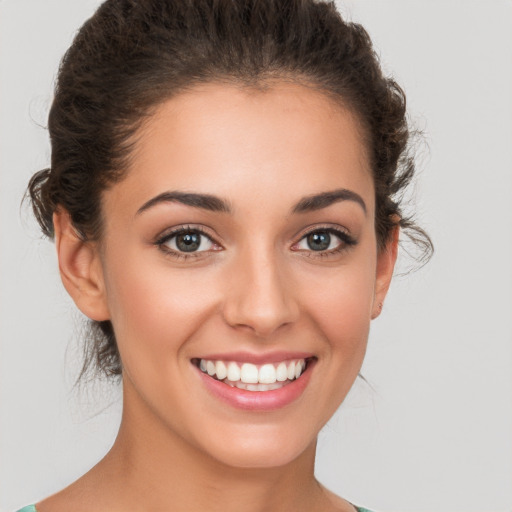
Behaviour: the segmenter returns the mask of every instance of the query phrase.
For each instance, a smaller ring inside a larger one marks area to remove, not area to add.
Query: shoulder
[[[16,512],[37,512],[35,505],[29,505],[25,507],[24,507]],[[365,508],[360,507],[356,507],[357,511],[360,512],[371,512],[371,511]]]
[[[38,512],[35,506],[36,505],[28,505],[17,511],[18,512]],[[356,507],[357,512],[371,512],[370,510],[362,507],[358,507],[354,505],[355,509]]]

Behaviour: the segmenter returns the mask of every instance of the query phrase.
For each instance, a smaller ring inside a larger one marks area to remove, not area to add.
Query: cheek
[[[110,254],[106,266],[106,278],[107,294],[111,316],[125,368],[131,360],[138,363],[144,359],[153,366],[161,365],[163,360],[172,361],[177,358],[163,356],[180,351],[183,346],[193,347],[194,338],[200,338],[200,332],[208,330],[210,324],[219,312],[218,305],[230,297],[225,285],[225,274],[214,266],[183,269],[173,268],[160,258],[155,259],[143,253],[130,254],[125,251],[122,255]],[[308,263],[296,265],[289,276],[292,280],[284,284],[283,293],[292,295],[291,299],[298,302],[303,314],[297,327],[302,328],[311,321],[316,335],[324,338],[324,345],[328,351],[343,351],[347,363],[349,353],[364,354],[371,316],[375,279],[375,260],[372,256],[373,251],[362,248],[349,257],[346,264],[331,268],[315,267]]]
[[[122,357],[125,367],[131,358],[143,358],[150,359],[157,364],[162,361],[162,356],[170,351],[175,353],[198,329],[211,312],[213,287],[204,285],[207,277],[198,273],[172,270],[166,265],[149,265],[135,259],[130,262],[126,258],[110,270],[107,292],[111,316]]]
[[[321,333],[325,335],[331,350],[357,350],[361,348],[364,353],[368,335],[373,304],[375,283],[375,259],[370,256],[363,259],[354,259],[354,263],[334,269],[329,273],[324,272],[308,285],[307,301],[309,305],[306,309],[310,312]]]

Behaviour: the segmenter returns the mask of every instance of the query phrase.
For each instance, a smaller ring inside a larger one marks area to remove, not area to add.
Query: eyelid
[[[217,252],[225,249],[216,239],[217,237],[212,235],[202,226],[198,226],[187,224],[168,229],[161,233],[153,243],[163,252],[176,259],[187,259],[202,258],[210,256],[212,252]],[[338,225],[326,224],[322,224],[305,227],[296,238],[296,241],[292,244],[292,249],[309,257],[328,257],[342,252],[357,244],[357,240],[351,235],[348,229]],[[220,248],[186,252],[173,249],[165,245],[170,240],[180,234],[187,232],[196,232],[205,237],[214,245]],[[311,234],[322,231],[334,234],[340,241],[339,246],[334,249],[329,250],[315,251],[311,249],[293,249],[298,244],[305,238]]]
[[[350,234],[349,230],[339,225],[326,224],[322,225],[309,226],[297,236],[297,241],[292,246],[292,247],[297,245],[306,237],[316,232],[323,232],[332,233],[341,240],[339,246],[334,249],[328,250],[318,251],[303,249],[296,249],[295,252],[299,252],[309,257],[326,257],[340,253],[348,249],[352,246],[354,246],[358,243],[356,238]]]
[[[328,223],[324,224],[320,224],[316,224],[310,225],[302,229],[296,236],[297,241],[314,232],[319,231],[330,231],[339,232],[351,237],[350,230],[344,227],[337,224],[330,224]]]
[[[160,233],[156,238],[154,244],[162,243],[179,234],[185,232],[197,232],[204,236],[208,238],[213,242],[219,245],[215,240],[215,236],[208,232],[204,227],[187,224],[167,229]]]
[[[186,252],[173,249],[165,245],[170,241],[170,240],[182,233],[195,232],[205,237],[215,246],[223,248],[221,244],[217,242],[216,237],[211,234],[202,226],[196,226],[188,224],[186,225],[177,226],[166,230],[159,235],[153,243],[155,245],[163,252],[172,257],[178,259],[186,259],[204,257],[209,255],[209,253],[221,250],[222,249],[211,249],[200,251],[196,251]]]

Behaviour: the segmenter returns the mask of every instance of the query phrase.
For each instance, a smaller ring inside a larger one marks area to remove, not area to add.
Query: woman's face
[[[359,128],[354,116],[319,92],[298,85],[278,84],[263,92],[210,83],[164,102],[140,131],[126,178],[103,194],[104,242],[100,258],[105,290],[104,299],[116,334],[123,366],[125,418],[137,418],[143,432],[164,432],[190,449],[235,467],[271,467],[288,463],[313,446],[318,433],[343,400],[358,374],[365,352],[371,318],[378,314],[378,304],[384,297],[394,261],[393,251],[378,256],[374,225],[374,188]]]

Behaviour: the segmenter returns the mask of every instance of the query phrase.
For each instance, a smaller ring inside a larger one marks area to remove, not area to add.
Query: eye
[[[356,244],[355,239],[345,232],[334,228],[322,228],[311,231],[301,238],[301,240],[292,248],[302,251],[312,251],[317,253],[334,254],[340,252],[348,247]]]
[[[212,245],[213,245],[211,240],[206,238],[206,236],[196,231],[190,231],[186,232],[182,232],[174,235],[165,242],[171,249],[183,252],[197,252],[211,249]]]
[[[166,233],[158,239],[155,243],[160,249],[177,257],[183,257],[194,256],[194,253],[200,253],[220,249],[207,234],[198,228],[184,227]]]

